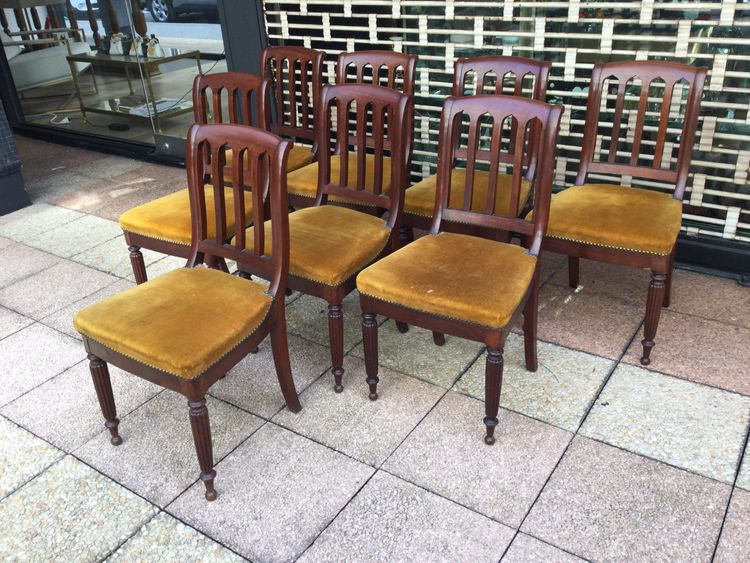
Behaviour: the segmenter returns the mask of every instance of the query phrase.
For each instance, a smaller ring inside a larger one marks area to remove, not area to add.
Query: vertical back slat
[[[517,118],[513,118],[513,122],[515,126],[516,133],[514,137],[513,144],[515,148],[513,155],[513,172],[509,208],[509,215],[514,217],[518,215],[519,211],[521,185],[523,177],[523,167],[525,143],[524,143],[528,123],[521,123]]]
[[[340,162],[340,167],[339,184],[342,186],[348,186],[348,169],[349,147],[348,122],[350,107],[349,102],[342,102],[336,99],[337,115],[337,147],[339,148]]]
[[[487,196],[486,212],[495,214],[497,188],[502,135],[503,121],[498,119],[493,118],[492,127],[491,143],[490,147],[491,155]]]
[[[249,158],[248,152],[241,148],[238,150],[233,148],[234,157],[231,165],[232,186],[234,202],[235,230],[235,244],[237,248],[245,249],[246,235],[244,226],[248,224],[245,214],[244,168],[241,164]]]
[[[618,90],[613,119],[610,144],[608,159],[609,164],[615,162],[617,150],[619,143],[619,139],[625,94],[625,89],[627,84],[627,80],[623,78],[618,86]]]
[[[302,127],[306,129],[310,129],[310,88],[308,78],[308,70],[309,62],[300,60],[300,67],[301,71],[300,84],[301,87],[300,98],[302,118]]]
[[[212,95],[213,123],[223,123],[223,114],[221,100],[221,95],[222,89],[218,87],[212,90]]]
[[[372,109],[372,134],[374,141],[374,172],[373,185],[376,193],[382,193],[383,177],[383,166],[384,134],[383,127],[385,108],[376,108],[373,104]]]
[[[467,164],[465,182],[465,187],[463,207],[466,210],[471,210],[472,206],[476,156],[480,132],[479,123],[479,119],[471,119],[468,136],[467,153]]]
[[[239,93],[238,88],[227,88],[228,100],[229,121],[233,123],[238,122],[239,116],[237,109],[237,97]]]
[[[285,123],[284,112],[284,99],[283,95],[284,79],[283,75],[284,59],[278,58],[274,60],[275,77],[274,84],[276,111],[279,124]]]
[[[298,63],[299,63],[301,69],[301,62],[297,59],[293,59],[289,58],[289,81],[288,85],[289,95],[289,108],[290,114],[289,118],[291,126],[295,127],[298,125],[297,118],[297,103],[296,94],[297,90],[296,85],[296,71]]]
[[[259,256],[264,255],[265,245],[264,191],[261,182],[261,177],[262,157],[255,157],[251,159],[250,168],[251,181],[253,186],[252,196],[253,202],[253,223],[254,245],[254,253]]]
[[[357,163],[357,175],[356,186],[358,190],[365,190],[366,163],[367,119],[367,104],[358,102],[356,107],[357,111],[356,128],[356,137],[357,145],[356,149]]]
[[[665,80],[665,89],[659,121],[659,126],[654,155],[653,168],[660,168],[663,156],[665,142],[669,121],[669,115],[672,97],[676,81],[671,83],[671,87]]]
[[[636,165],[639,157],[644,125],[645,121],[647,108],[650,85],[643,82],[637,110],[637,115],[635,127],[633,133],[633,137],[632,152],[630,160],[630,165]]]
[[[214,189],[214,204],[216,240],[217,244],[222,244],[226,241],[227,235],[225,216],[225,208],[224,177],[223,170],[226,162],[225,147],[218,144],[212,147],[211,166],[212,172],[211,176]]]

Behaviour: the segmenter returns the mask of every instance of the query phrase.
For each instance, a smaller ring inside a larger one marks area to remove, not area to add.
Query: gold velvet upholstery
[[[357,277],[357,287],[360,293],[377,299],[420,311],[477,324],[495,330],[506,326],[530,286],[536,264],[536,257],[527,254],[523,247],[493,241],[473,236],[444,232],[437,235],[425,236],[387,256],[362,271]]]
[[[287,188],[289,193],[299,196],[313,199],[317,196],[318,176],[318,161],[288,174],[287,181]],[[373,155],[367,154],[365,162],[365,188],[371,192],[373,191],[375,170],[374,172],[375,161]],[[356,188],[357,170],[357,154],[350,151],[348,159],[348,185]],[[390,193],[391,185],[391,162],[389,157],[383,157],[383,169],[382,192],[386,194]],[[340,158],[337,154],[331,157],[330,173],[331,182],[335,183],[339,181],[340,167]],[[330,201],[346,201],[345,198],[335,197],[330,197]]]
[[[215,270],[204,268],[181,268],[165,274],[153,280],[124,291],[78,312],[73,320],[76,331],[117,352],[147,365],[182,378],[195,379],[254,332],[268,313],[272,300],[261,285]]]
[[[191,245],[191,216],[188,190],[184,189],[136,207],[127,211],[120,216],[120,225],[123,230],[156,239],[183,245]],[[207,222],[208,238],[216,238],[213,187],[207,185],[205,191],[207,214]],[[231,235],[234,229],[234,211],[233,192],[232,188],[225,188],[225,200],[227,227]],[[248,194],[245,198],[246,216],[250,219],[252,215],[252,198]]]
[[[290,150],[287,163],[287,171],[290,172],[298,169],[311,163],[314,157],[311,148],[307,147],[294,145]],[[225,178],[231,181],[231,164],[233,160],[233,154],[231,150],[226,151],[226,166],[230,169],[230,173],[225,173]]]
[[[336,206],[324,205],[299,210],[289,215],[290,247],[290,275],[308,279],[325,285],[334,286],[341,284],[378,256],[387,244],[391,231],[380,218],[350,209]],[[249,227],[246,231],[246,245],[251,248],[254,240],[253,229]],[[270,221],[265,224],[265,239],[267,247],[270,247],[271,235]],[[271,249],[265,251],[270,254]]]
[[[427,217],[433,217],[437,187],[437,176],[433,175],[405,190],[404,213]],[[510,215],[510,204],[512,184],[512,176],[505,174],[499,174],[496,190],[496,214]],[[483,211],[486,207],[489,178],[489,172],[476,170],[474,178],[474,188],[472,210]],[[451,174],[451,184],[450,207],[457,208],[462,207],[465,189],[466,170],[461,168],[453,168]],[[523,209],[531,192],[532,182],[523,180],[521,184],[519,203],[519,209]],[[512,215],[516,215],[515,211]]]
[[[670,255],[680,230],[682,206],[681,202],[664,193],[635,188],[606,184],[587,184],[566,189],[552,197],[547,236],[592,245],[635,252],[659,255]]]

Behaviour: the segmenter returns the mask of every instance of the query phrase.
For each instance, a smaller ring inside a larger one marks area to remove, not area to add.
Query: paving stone
[[[166,256],[151,263],[146,266],[148,280],[153,279],[163,274],[186,266],[186,259],[172,256]],[[132,271],[125,277],[130,281],[134,282],[135,278]]]
[[[112,276],[72,262],[63,261],[49,268],[17,282],[0,290],[0,304],[32,318],[41,319],[110,285],[119,279]]]
[[[87,189],[88,187],[97,182],[97,179],[87,175],[77,168],[66,170],[56,170],[51,174],[44,176],[40,176],[28,182],[25,186],[31,200],[38,204],[41,203],[48,204],[58,199],[64,195]]]
[[[20,487],[53,463],[63,457],[64,453],[4,418],[0,416],[0,442],[2,446],[0,450],[0,500]],[[0,546],[4,542],[0,541]]]
[[[750,417],[750,398],[708,387],[621,363],[612,375],[582,427],[581,434],[731,484],[734,480]]]
[[[3,268],[0,269],[0,287],[5,287],[19,281],[56,264],[60,262],[60,258],[27,246],[20,244],[14,244],[4,249],[2,254],[3,262]]]
[[[544,342],[538,341],[538,370],[534,372],[527,371],[525,365],[523,337],[517,334],[510,334],[506,342],[504,357],[503,384],[501,395],[501,406],[575,432],[613,365],[611,360]],[[481,400],[485,398],[485,357],[483,353],[455,384],[453,389]]]
[[[324,377],[312,384],[301,396],[303,411],[295,414],[285,408],[274,417],[275,422],[371,465],[379,466],[427,413],[445,392],[440,388],[390,370],[381,369],[379,389],[380,398],[375,402],[369,400],[369,388],[365,382],[366,375],[363,361],[347,356],[345,360],[344,391],[338,395],[332,388],[332,378]]]
[[[641,561],[660,560],[683,561],[708,561],[711,557],[731,490],[730,486],[585,438],[576,437],[525,520],[522,530],[540,539],[590,560],[605,561]]]
[[[116,448],[109,443],[109,432],[105,430],[75,451],[77,456],[110,477],[160,506],[165,506],[199,478],[200,471],[197,460],[189,420],[187,400],[182,396],[170,391],[165,391],[153,399],[121,419],[119,429],[124,442]],[[221,401],[209,398],[207,402],[210,419],[215,464],[219,461],[262,424],[262,420]]]
[[[33,205],[0,217],[0,235],[12,239],[23,242],[34,236],[48,231],[84,216],[82,213],[61,207],[42,203]]]
[[[566,267],[567,263],[567,257],[563,255],[552,252],[544,251],[542,255],[542,266],[540,278],[540,283],[545,283],[558,272]]]
[[[122,235],[121,235],[71,257],[71,260],[96,269],[105,272],[124,278],[132,274],[132,267],[128,247]],[[144,262],[147,266],[163,258],[165,255],[142,248]]]
[[[108,563],[140,561],[158,561],[162,563],[201,563],[205,561],[216,562],[240,562],[245,560],[226,548],[167,514],[162,512],[147,523],[130,539],[106,560]]]
[[[85,358],[85,352],[80,342],[45,326],[33,324],[0,341],[0,406],[4,405],[49,379],[67,369]]]
[[[362,561],[488,561],[496,562],[513,537],[514,530],[388,474],[380,472],[373,477],[344,510],[304,554],[299,561],[304,562],[357,560]]]
[[[356,493],[373,473],[373,469],[269,422],[217,466],[217,481],[218,499],[210,503],[205,502],[202,483],[197,483],[182,495],[168,508],[169,512],[244,556],[256,561],[293,561],[304,551]]]
[[[683,270],[676,270],[673,281],[672,301],[669,311],[696,315],[704,318],[750,328],[750,290],[746,287],[741,286],[735,279],[729,279]]]
[[[578,293],[594,293],[632,302],[641,306],[645,312],[646,299],[650,277],[650,272],[646,269],[641,269],[584,259],[580,259]],[[550,283],[568,288],[568,269],[567,264],[562,268],[550,279]]]
[[[0,339],[4,338],[33,323],[33,319],[24,316],[4,307],[0,306]]]
[[[378,362],[380,366],[413,376],[447,389],[451,387],[462,373],[471,365],[484,348],[481,343],[446,335],[446,343],[442,346],[436,346],[433,341],[432,332],[418,327],[411,326],[406,334],[399,333],[393,321],[387,321],[380,326],[378,332]],[[358,344],[350,354],[364,359],[364,345]]]
[[[2,414],[58,447],[70,452],[101,433],[104,427],[104,421],[89,370],[89,361],[84,361],[45,382],[0,410]],[[113,390],[119,418],[121,418],[161,391],[162,388],[117,368],[109,366]]]
[[[736,485],[750,491],[750,443],[748,443],[745,450],[740,470],[738,476],[737,480]]]
[[[276,374],[269,337],[260,344],[258,353],[249,355],[230,370],[226,377],[215,383],[208,392],[212,395],[265,418],[270,418],[285,405]],[[289,335],[289,356],[296,388],[299,394],[331,366],[329,349],[294,335]]]
[[[70,257],[88,249],[92,248],[121,235],[121,230],[118,224],[112,221],[89,215],[87,215],[63,225],[29,238],[25,241],[28,245],[62,257]]]
[[[508,550],[501,560],[505,563],[573,563],[586,561],[578,557],[523,533],[519,532]]]
[[[9,238],[1,237],[0,235],[0,249],[3,249],[16,243],[17,242]]]
[[[486,446],[483,440],[485,428],[482,422],[484,408],[481,402],[450,391],[409,436],[384,465],[384,469],[402,478],[486,515],[514,528],[519,525],[561,456],[572,436],[569,432],[502,409],[498,415],[499,423],[495,431],[496,445]]]
[[[747,527],[750,520],[750,492],[735,488],[714,559],[715,563],[740,563],[750,561],[750,537],[747,532]]]
[[[63,561],[97,561],[103,558],[138,529],[157,512],[155,507],[69,455],[0,503],[0,558],[5,559]]]
[[[143,166],[142,162],[138,160],[116,156],[103,156],[88,164],[85,168],[85,175],[102,179],[111,179]]]

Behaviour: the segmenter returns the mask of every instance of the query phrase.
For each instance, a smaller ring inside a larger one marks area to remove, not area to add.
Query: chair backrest
[[[347,52],[339,53],[337,67],[337,84],[354,83],[370,83],[400,91],[408,95],[414,95],[414,90],[417,56],[390,51],[372,50],[370,51]]]
[[[222,72],[218,73],[197,75],[193,83],[193,105],[195,122],[202,124],[212,123],[217,124],[224,123],[241,124],[255,126],[264,129],[268,129],[268,97],[269,82],[265,79],[255,75],[238,72]]]
[[[442,220],[473,225],[479,227],[520,233],[527,242],[531,254],[538,255],[548,221],[555,153],[560,120],[563,110],[561,105],[553,106],[539,101],[513,96],[480,95],[447,98],[443,107],[440,124],[436,203],[431,232],[438,233]],[[539,163],[539,173],[534,184],[534,211],[532,220],[518,218],[514,212],[518,209],[525,166],[533,159]],[[503,162],[506,168],[512,168],[509,215],[502,214],[496,208],[498,177]],[[464,196],[458,207],[451,206],[452,170],[461,159],[466,163]],[[474,202],[475,185],[474,181],[478,163],[488,166],[488,182],[485,204],[481,205]],[[466,150],[464,159],[453,156],[457,153],[455,145],[463,145]],[[466,128],[468,124],[468,135],[456,135],[456,129]],[[527,154],[531,150],[539,151],[538,156],[530,160]],[[540,142],[531,142],[536,134]],[[508,139],[510,131],[514,137]]]
[[[192,247],[190,265],[202,263],[207,255],[236,261],[263,273],[264,278],[271,281],[270,293],[283,299],[289,269],[289,235],[286,172],[288,155],[292,143],[266,131],[249,126],[230,124],[194,124],[188,134],[186,155],[192,223]],[[252,247],[246,248],[245,230],[238,227],[233,244],[226,243],[229,232],[225,206],[227,181],[220,171],[225,169],[227,151],[232,151],[231,178],[234,208],[234,224],[240,226],[252,223],[254,239]],[[271,218],[271,241],[265,241],[264,222]],[[246,217],[245,200],[252,197],[252,218]],[[207,186],[212,188],[213,206],[207,206]],[[209,237],[210,225],[215,225],[215,236]],[[255,187],[251,192],[242,187],[246,183]],[[210,155],[210,165],[204,157],[206,153]],[[213,218],[206,214],[213,207]]]
[[[341,196],[360,203],[389,210],[388,224],[392,227],[400,214],[403,204],[409,143],[404,133],[412,130],[413,116],[413,97],[389,88],[368,84],[324,85],[321,103],[318,108],[319,177],[316,205],[326,202],[329,195]],[[369,146],[373,164],[371,188],[366,185],[366,159]],[[384,156],[390,156],[390,192],[384,189]],[[335,153],[340,160],[340,173],[338,179],[330,176],[330,162]],[[356,179],[349,172],[349,157],[352,152],[356,155]]]
[[[318,103],[322,84],[323,68],[325,53],[314,49],[300,47],[281,46],[264,48],[261,55],[261,66],[266,77],[271,81],[274,97],[273,118],[270,125],[270,130],[278,135],[314,141],[316,137],[314,128],[315,108]]]
[[[488,55],[479,57],[457,59],[455,63],[452,96],[462,96],[470,94],[511,94],[515,96],[524,96],[524,85],[528,86],[531,81],[531,89],[527,88],[532,99],[544,101],[546,97],[547,85],[551,63],[522,57]],[[466,92],[467,82],[477,83],[472,92]],[[485,92],[487,87],[494,91]]]
[[[694,143],[701,96],[706,76],[706,69],[683,64],[659,61],[626,61],[595,65],[591,78],[580,163],[576,184],[586,183],[588,174],[620,175],[675,184],[674,198],[683,199]],[[673,159],[674,143],[668,141],[668,137],[680,140],[677,156]]]

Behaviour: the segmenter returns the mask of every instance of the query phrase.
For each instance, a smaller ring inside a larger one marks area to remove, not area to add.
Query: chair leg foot
[[[651,362],[650,355],[655,344],[654,340],[657,330],[660,318],[661,310],[664,300],[666,274],[654,272],[652,271],[651,278],[648,291],[646,313],[644,324],[644,337],[642,341],[643,354],[640,360],[642,365],[649,365]]]
[[[488,348],[487,353],[485,371],[485,416],[483,420],[486,427],[486,434],[484,438],[485,444],[492,446],[495,442],[494,432],[498,422],[497,416],[499,408],[499,401],[501,392],[503,369],[503,348]]]
[[[433,339],[434,344],[438,346],[444,346],[446,342],[445,337],[446,336],[442,333],[437,332],[433,331],[432,333]]]
[[[213,452],[208,410],[206,406],[205,398],[195,401],[188,401],[190,421],[196,452],[201,470],[200,477],[204,484],[205,488],[205,497],[207,501],[212,501],[217,498],[218,494],[214,487],[214,480],[216,476],[216,472],[213,468]]]
[[[343,349],[344,345],[343,326],[343,310],[341,304],[328,304],[329,337],[333,366],[331,371],[334,377],[334,391],[340,394],[343,390],[342,380],[344,372],[343,365]]]
[[[409,330],[409,325],[406,323],[402,321],[395,321],[396,326],[399,333],[406,334]]]
[[[363,315],[363,342],[366,372],[367,376],[366,379],[369,389],[369,400],[374,401],[378,399],[377,386],[379,382],[378,373],[378,328],[375,314],[365,312]]]
[[[571,288],[577,288],[579,284],[579,268],[580,258],[573,256],[568,256],[568,264],[569,286]]]
[[[110,441],[113,446],[117,446],[121,445],[123,441],[119,434],[118,428],[119,424],[119,420],[116,415],[116,407],[113,395],[107,363],[102,360],[93,354],[88,355],[90,371],[102,413],[105,419],[105,427],[110,431]]]
[[[141,284],[147,281],[147,276],[145,263],[139,246],[132,245],[128,247],[132,269],[135,277],[136,284]]]

